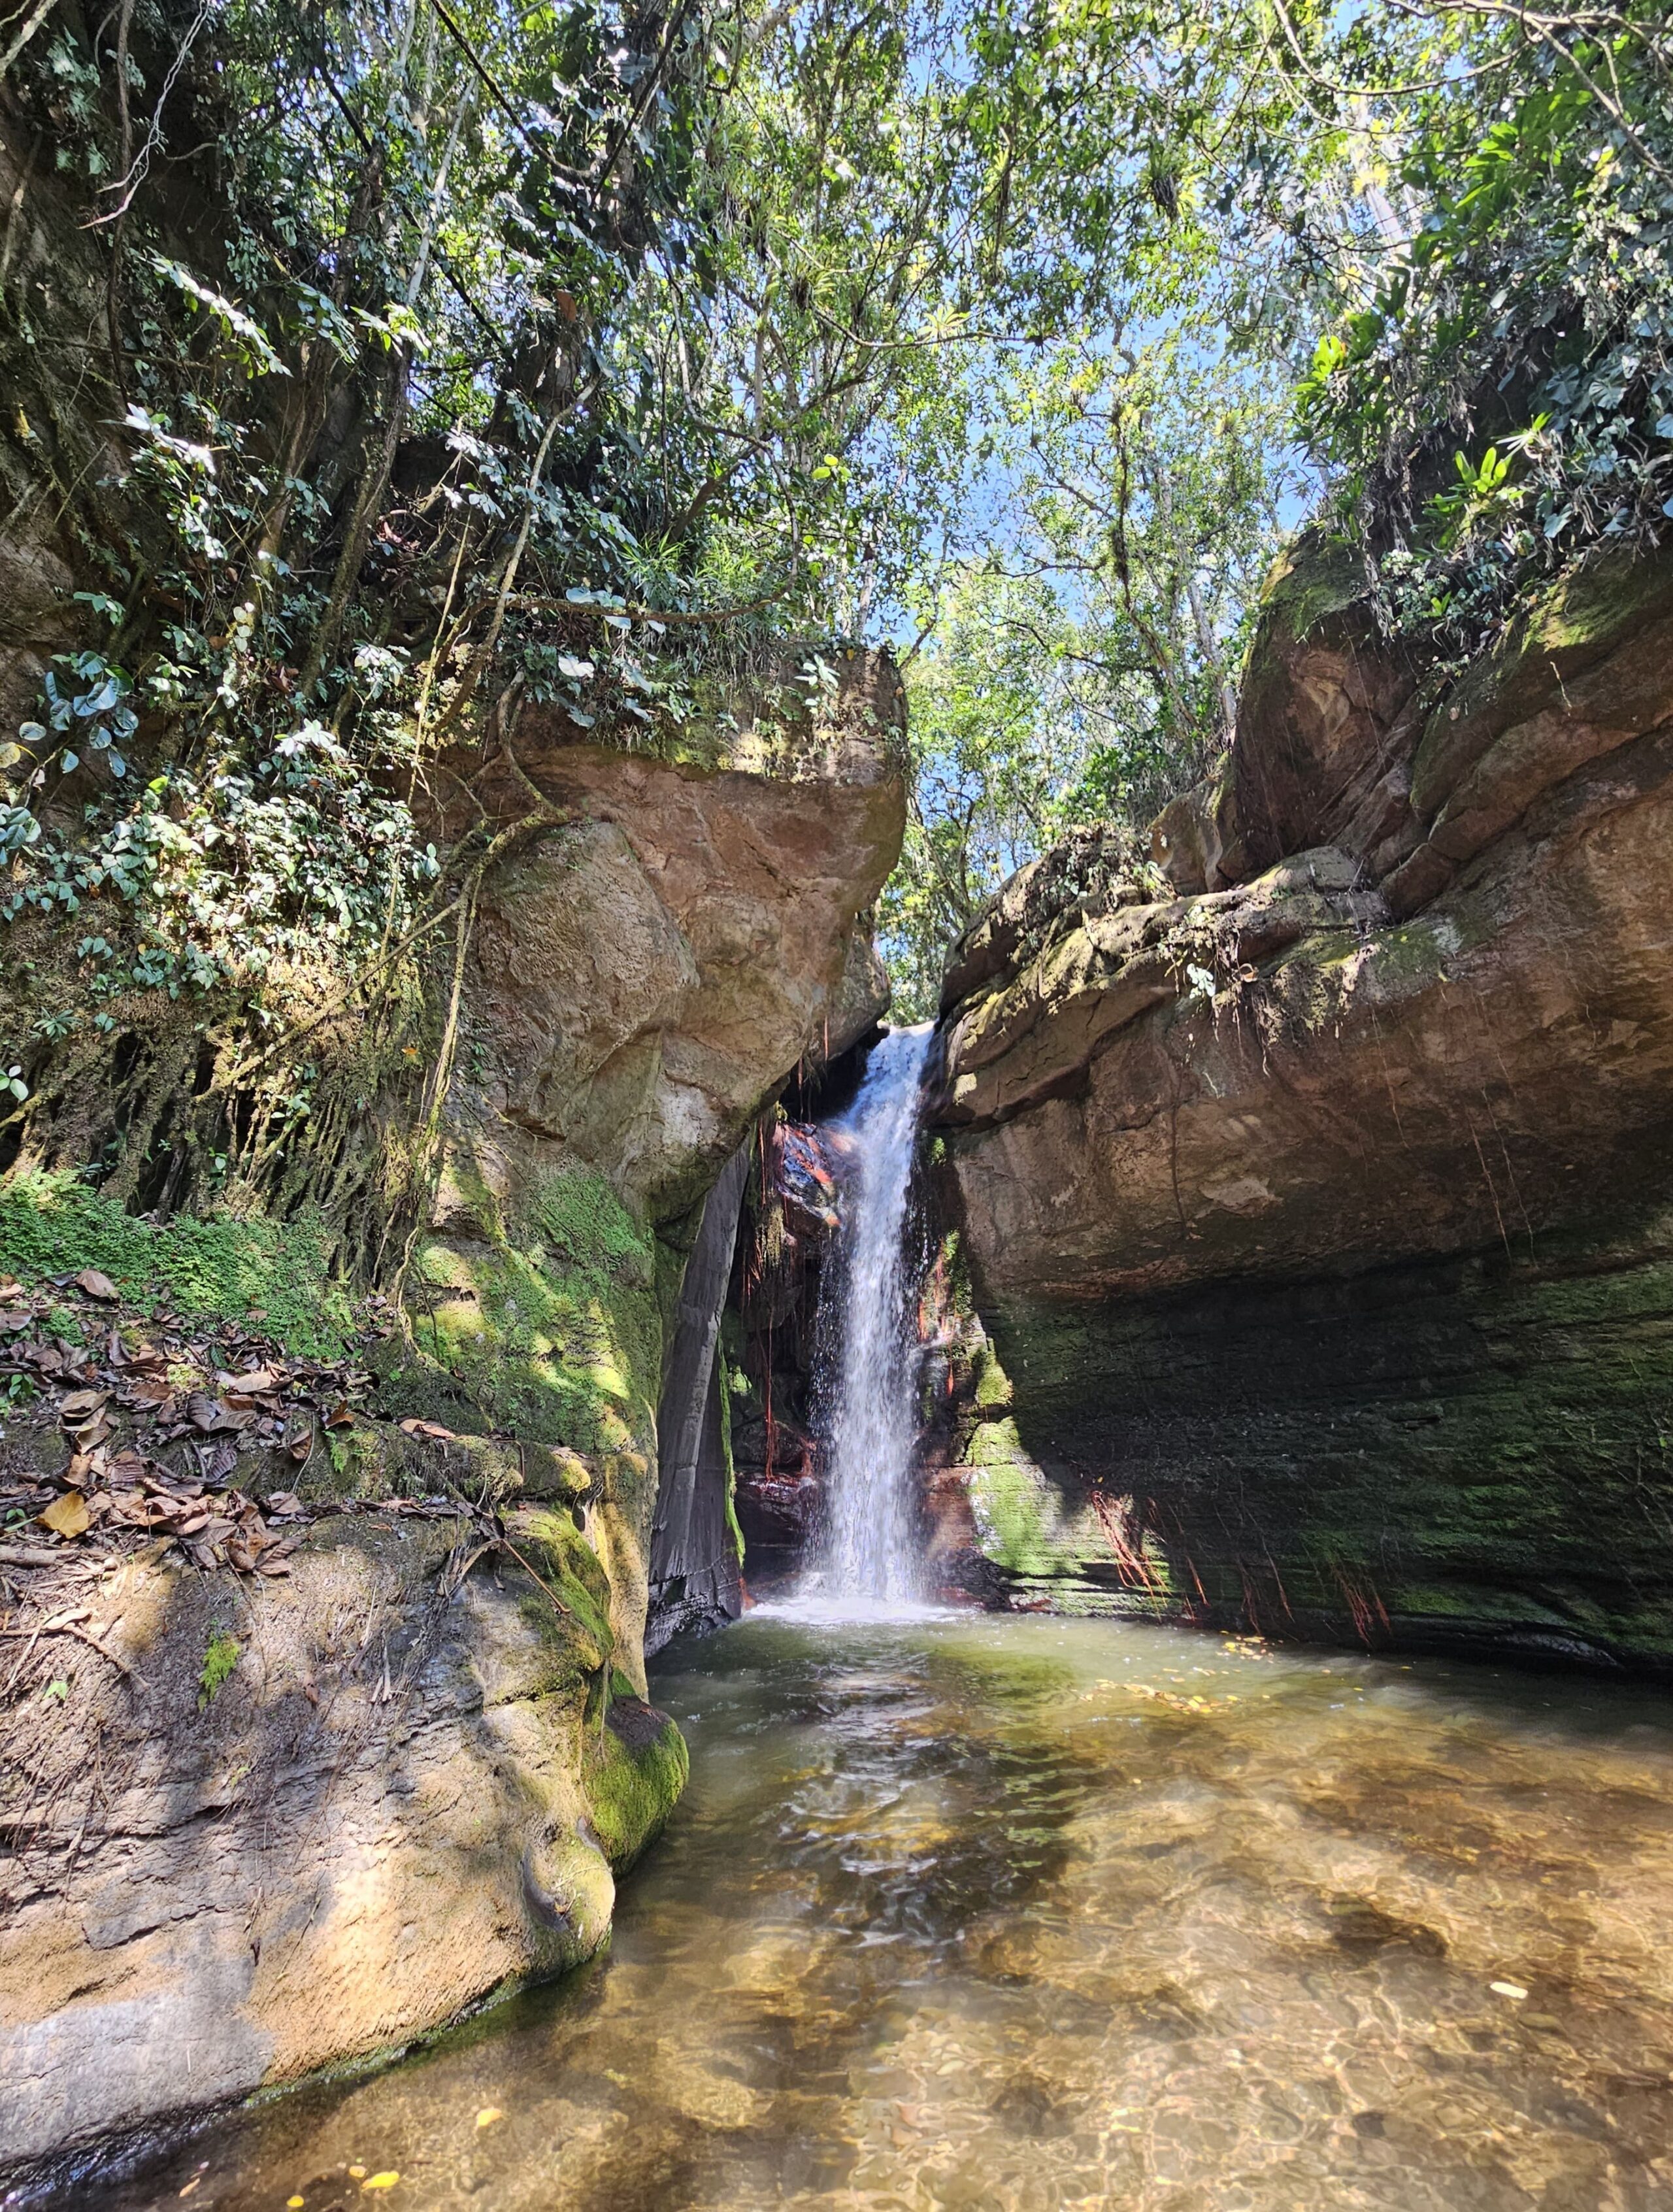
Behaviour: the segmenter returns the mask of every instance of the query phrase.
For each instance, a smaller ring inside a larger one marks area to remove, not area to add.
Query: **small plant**
[[[236,1669],[243,1649],[235,1637],[218,1625],[211,1631],[200,1676],[200,1692],[197,1702],[200,1712],[206,1708]]]

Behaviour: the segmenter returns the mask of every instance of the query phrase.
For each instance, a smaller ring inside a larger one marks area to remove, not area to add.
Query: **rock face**
[[[67,2174],[116,2135],[401,2044],[499,1990],[587,1956],[608,1930],[615,1877],[667,1816],[686,1772],[678,1730],[646,1705],[644,1656],[662,1421],[678,1442],[663,1581],[711,1579],[719,1615],[736,1594],[724,1459],[709,1449],[717,1315],[753,1123],[798,1063],[840,1052],[881,1010],[864,915],[895,860],[904,818],[897,686],[886,661],[855,659],[844,671],[833,718],[767,757],[677,763],[571,744],[530,720],[510,752],[470,761],[476,819],[520,829],[506,863],[482,877],[476,926],[442,1005],[459,1041],[435,1114],[444,1158],[438,1198],[396,1278],[404,1317],[369,1358],[377,1375],[365,1416],[324,1431],[303,1472],[248,1459],[235,1477],[252,1496],[294,1486],[319,1517],[280,1581],[252,1583],[149,1555],[0,1562],[15,1650],[64,1610],[96,1640],[27,1647],[34,1674],[52,1658],[68,1686],[15,1705],[0,1751],[0,1809],[9,1834],[0,1934],[0,2170]],[[71,1249],[99,1202],[54,1223],[52,1176],[27,1184],[46,1210],[0,1265],[29,1281],[113,1257]],[[123,1279],[130,1331],[167,1289],[167,1224],[139,1240],[163,1255],[158,1282]],[[682,1288],[694,1245],[705,1257],[691,1290],[701,1357],[683,1356]],[[738,1164],[718,1208],[704,1203],[729,1158]],[[400,1419],[432,1422],[439,1440],[403,1435]],[[214,1653],[236,1660],[217,1687]]]
[[[1070,1510],[1087,1496],[1122,1516],[1106,1558],[1130,1603],[1284,1630],[1582,1650],[1658,1668],[1673,1663],[1664,1410],[1673,1388],[1667,1083],[1673,1070],[1673,927],[1664,892],[1673,816],[1673,562],[1599,567],[1531,613],[1498,650],[1446,686],[1385,653],[1331,548],[1312,545],[1277,580],[1254,651],[1227,772],[1161,817],[1147,857],[1093,838],[1015,882],[955,956],[945,1024],[945,1193],[963,1228],[981,1309],[1014,1389],[1018,1460],[1036,1462]]]
[[[658,1420],[659,1475],[650,1565],[650,1610],[646,1647],[652,1654],[678,1633],[720,1626],[743,1612],[742,1542],[732,1500],[728,1389],[719,1345],[724,1303],[730,1283],[743,1193],[752,1164],[752,1146],[742,1144],[705,1201],[700,1229],[685,1270],[676,1319],[665,1351]]]
[[[605,1708],[610,1657],[605,1575],[566,1511],[524,1510],[490,1564],[469,1571],[483,1536],[469,1521],[336,1520],[309,1534],[287,1580],[242,1593],[177,1564],[135,1562],[99,1587],[91,1625],[107,1657],[82,1654],[56,1729],[37,1729],[45,1792],[82,1823],[84,1845],[60,1863],[58,1882],[8,1916],[0,1985],[0,2080],[4,2082],[7,2167],[15,2173],[56,2153],[61,2178],[76,2170],[65,2149],[304,2075],[326,2058],[385,2051],[494,1990],[585,1959],[608,1930],[617,1872],[654,1832],[684,1779],[686,1751],[675,1724],[633,1697],[624,1680]],[[67,1760],[64,1735],[91,1723],[98,1760]],[[217,1687],[206,1650],[232,1663]],[[545,1595],[549,1583],[566,1589],[564,1613]]]

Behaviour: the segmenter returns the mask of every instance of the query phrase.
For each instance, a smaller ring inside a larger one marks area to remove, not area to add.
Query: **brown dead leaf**
[[[300,1463],[307,1459],[312,1449],[313,1441],[312,1431],[305,1431],[288,1440],[286,1448],[293,1461]]]
[[[325,1425],[330,1428],[337,1428],[351,1425],[354,1419],[353,1412],[345,1401],[339,1401],[325,1419]]]
[[[124,1387],[122,1395],[123,1402],[136,1408],[161,1408],[172,1405],[177,1394],[167,1382],[153,1378],[135,1380]]]
[[[91,1517],[87,1503],[78,1492],[71,1492],[56,1500],[39,1517],[41,1523],[65,1540],[73,1540],[82,1535],[91,1524]]]
[[[196,1455],[203,1480],[212,1486],[223,1483],[237,1467],[237,1449],[230,1438],[223,1437],[209,1444],[200,1444],[196,1449]]]
[[[436,1423],[414,1418],[401,1419],[398,1425],[401,1430],[408,1435],[441,1441],[456,1441],[455,1432]]]
[[[103,1408],[112,1395],[109,1389],[87,1389],[72,1391],[60,1403],[58,1410],[60,1419],[68,1426],[88,1419]]]
[[[203,1393],[192,1393],[188,1401],[188,1415],[193,1425],[205,1434],[240,1431],[250,1425],[252,1416],[247,1410],[242,1411],[228,1407],[224,1401]]]
[[[101,1301],[115,1303],[120,1301],[120,1291],[109,1277],[95,1268],[89,1267],[82,1270],[75,1279],[76,1284],[88,1296]]]
[[[293,1492],[271,1494],[264,1502],[269,1518],[294,1518],[306,1514],[307,1510],[297,1493]]]
[[[263,1366],[237,1373],[227,1370],[217,1370],[214,1378],[221,1389],[258,1395],[270,1394],[282,1388],[287,1378],[283,1371],[269,1366]]]
[[[34,1316],[27,1310],[9,1309],[0,1310],[0,1331],[16,1334],[27,1330],[34,1320]]]

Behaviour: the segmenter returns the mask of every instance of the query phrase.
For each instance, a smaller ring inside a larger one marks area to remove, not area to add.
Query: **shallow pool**
[[[82,2193],[102,2205],[245,2208],[470,2207],[484,2212],[621,2212],[763,2206],[1131,2208],[1131,2212],[1523,2212],[1673,2209],[1673,1699],[1648,1691],[1499,1670],[1298,1653],[1114,1623],[970,1616],[857,1626],[761,1616],[670,1655],[652,1685],[692,1743],[692,1784],[668,1835],[623,1885],[611,1954],[559,1986],[523,1996],[380,2076],[301,2094],[216,2124],[146,2179]]]

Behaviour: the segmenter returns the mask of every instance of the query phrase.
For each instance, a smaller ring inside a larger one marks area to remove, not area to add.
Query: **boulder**
[[[675,1723],[639,1701],[615,1664],[602,1568],[565,1510],[512,1511],[502,1543],[470,1516],[413,1523],[363,1516],[317,1523],[291,1559],[289,1577],[244,1594],[174,1559],[135,1559],[104,1582],[83,1615],[95,1645],[58,1644],[66,1697],[34,1717],[35,1812],[16,1806],[0,1987],[0,2055],[9,2179],[67,2179],[82,2147],[146,2136],[160,2121],[301,2077],[329,2062],[392,2053],[441,2019],[589,1956],[608,1932],[616,1876],[653,1836],[683,1784],[686,1750]]]

